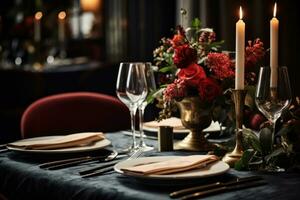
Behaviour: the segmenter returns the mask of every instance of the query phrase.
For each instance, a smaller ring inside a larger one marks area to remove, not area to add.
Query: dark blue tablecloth
[[[195,181],[189,181],[181,182],[177,181],[167,182],[142,182],[122,175],[115,172],[110,172],[104,175],[83,179],[78,174],[79,171],[87,167],[88,165],[75,166],[70,168],[51,171],[40,169],[37,164],[43,161],[38,161],[31,156],[8,151],[7,153],[0,153],[0,193],[2,193],[10,199],[53,199],[57,200],[78,199],[82,200],[101,199],[126,199],[131,200],[135,199],[150,200],[171,199],[167,196],[170,191],[190,185],[195,184]],[[239,172],[232,169],[227,174],[217,177],[197,180],[197,184],[206,183],[222,179],[229,179],[235,176],[244,176],[256,174],[262,175],[268,183],[267,185],[230,192],[208,197],[205,199],[231,199],[241,199],[245,200],[250,199],[299,199],[300,193],[300,176],[296,173],[267,174],[259,172]],[[131,138],[120,133],[106,134],[116,148],[124,148]],[[159,152],[155,151],[146,153],[147,156],[168,155],[182,155],[191,154],[188,152]],[[157,141],[153,140],[146,140],[149,144],[156,145]],[[43,159],[49,157],[49,155],[44,155]],[[95,163],[89,165],[94,167]]]

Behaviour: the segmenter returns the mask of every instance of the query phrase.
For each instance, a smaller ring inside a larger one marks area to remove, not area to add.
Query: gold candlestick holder
[[[245,98],[247,91],[245,90],[237,90],[235,89],[230,91],[232,91],[232,93],[235,106],[236,124],[236,144],[234,149],[231,153],[227,153],[223,158],[222,160],[228,164],[232,167],[233,167],[236,162],[240,159],[243,153],[242,141],[243,133],[242,135],[243,115],[243,110]]]

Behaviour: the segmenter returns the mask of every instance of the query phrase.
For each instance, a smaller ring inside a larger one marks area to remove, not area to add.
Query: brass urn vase
[[[207,141],[202,131],[206,128],[210,126],[212,120],[210,110],[204,102],[202,102],[198,96],[193,97],[186,97],[182,100],[177,102],[179,109],[182,123],[184,127],[190,130],[190,133],[181,141],[175,143],[175,149],[178,150],[183,149],[181,150],[200,151],[208,151],[213,150],[215,146]]]

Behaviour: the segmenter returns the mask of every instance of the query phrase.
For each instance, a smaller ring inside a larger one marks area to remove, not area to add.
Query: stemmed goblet
[[[129,98],[130,104],[131,104],[133,108],[131,114],[132,122],[131,127],[132,125],[132,130],[135,129],[135,124],[133,119],[135,119],[135,116],[137,109],[142,102],[144,102],[148,92],[147,83],[145,73],[145,63],[131,63],[129,67],[128,76],[126,86],[126,93]],[[135,132],[134,130],[133,135],[133,144],[136,148]],[[138,149],[142,146],[137,146]]]
[[[269,67],[261,67],[260,69],[257,87],[256,86],[255,102],[258,108],[270,122],[272,125],[271,151],[272,150],[274,142],[275,131],[275,127],[277,119],[281,116],[282,111],[287,108],[288,108],[291,102],[292,96],[289,78],[288,71],[287,67],[278,67],[278,69],[272,69]],[[276,166],[275,169],[271,171],[277,171],[276,168],[280,169]]]
[[[144,151],[149,151],[154,149],[154,147],[150,146],[147,145],[144,140],[144,132],[143,127],[144,117],[144,113],[145,109],[148,104],[148,97],[150,97],[156,90],[156,85],[155,80],[154,73],[152,69],[151,63],[146,62],[144,66],[145,66],[144,70],[145,72],[145,76],[147,84],[148,92],[147,98],[143,99],[145,100],[141,102],[138,108],[139,112],[139,121],[140,139],[139,148],[140,146],[143,150]]]
[[[135,76],[133,71],[137,71],[129,68],[132,66],[136,66],[141,64],[135,63],[131,63],[121,62],[119,66],[118,77],[117,76],[116,89],[116,93],[119,99],[129,108],[131,117],[131,124],[132,138],[132,142],[131,146],[124,150],[124,152],[130,152],[134,151],[138,148],[136,144],[135,133],[135,114],[138,106],[137,103],[131,100],[134,97],[130,91],[132,89],[130,89],[132,84],[130,83],[135,82],[135,81],[137,77]],[[129,77],[129,72],[131,72],[131,74]],[[127,95],[130,94],[131,98]],[[127,85],[127,81],[128,83],[128,88]],[[135,79],[132,77],[136,77]],[[129,91],[129,93],[126,92]],[[128,79],[133,79],[131,80]]]

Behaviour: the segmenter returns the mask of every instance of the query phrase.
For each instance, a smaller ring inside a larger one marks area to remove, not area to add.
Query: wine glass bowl
[[[276,70],[278,70],[277,84],[275,86],[271,84],[271,67],[261,67],[260,69],[259,78],[256,91],[255,102],[259,110],[264,114],[267,119],[273,123],[275,123],[277,119],[281,116],[282,111],[290,105],[292,97],[289,78],[288,73],[287,67],[280,67]]]
[[[147,84],[145,76],[145,70],[144,72],[145,64],[143,63],[131,63],[129,67],[128,76],[126,86],[126,93],[129,99],[129,101],[137,107],[144,101],[147,95],[148,90],[147,89]]]
[[[275,68],[265,67],[261,67],[259,72],[258,83],[256,88],[255,99],[256,106],[269,121],[272,126],[272,133],[268,137],[270,146],[267,152],[267,154],[272,152],[275,146],[274,142],[276,121],[280,117],[282,112],[289,107],[292,99],[292,95],[291,90],[287,67],[282,67]],[[263,163],[267,166],[266,170],[269,171],[276,172],[280,171],[284,171],[284,169],[274,165],[265,160],[263,155]]]

